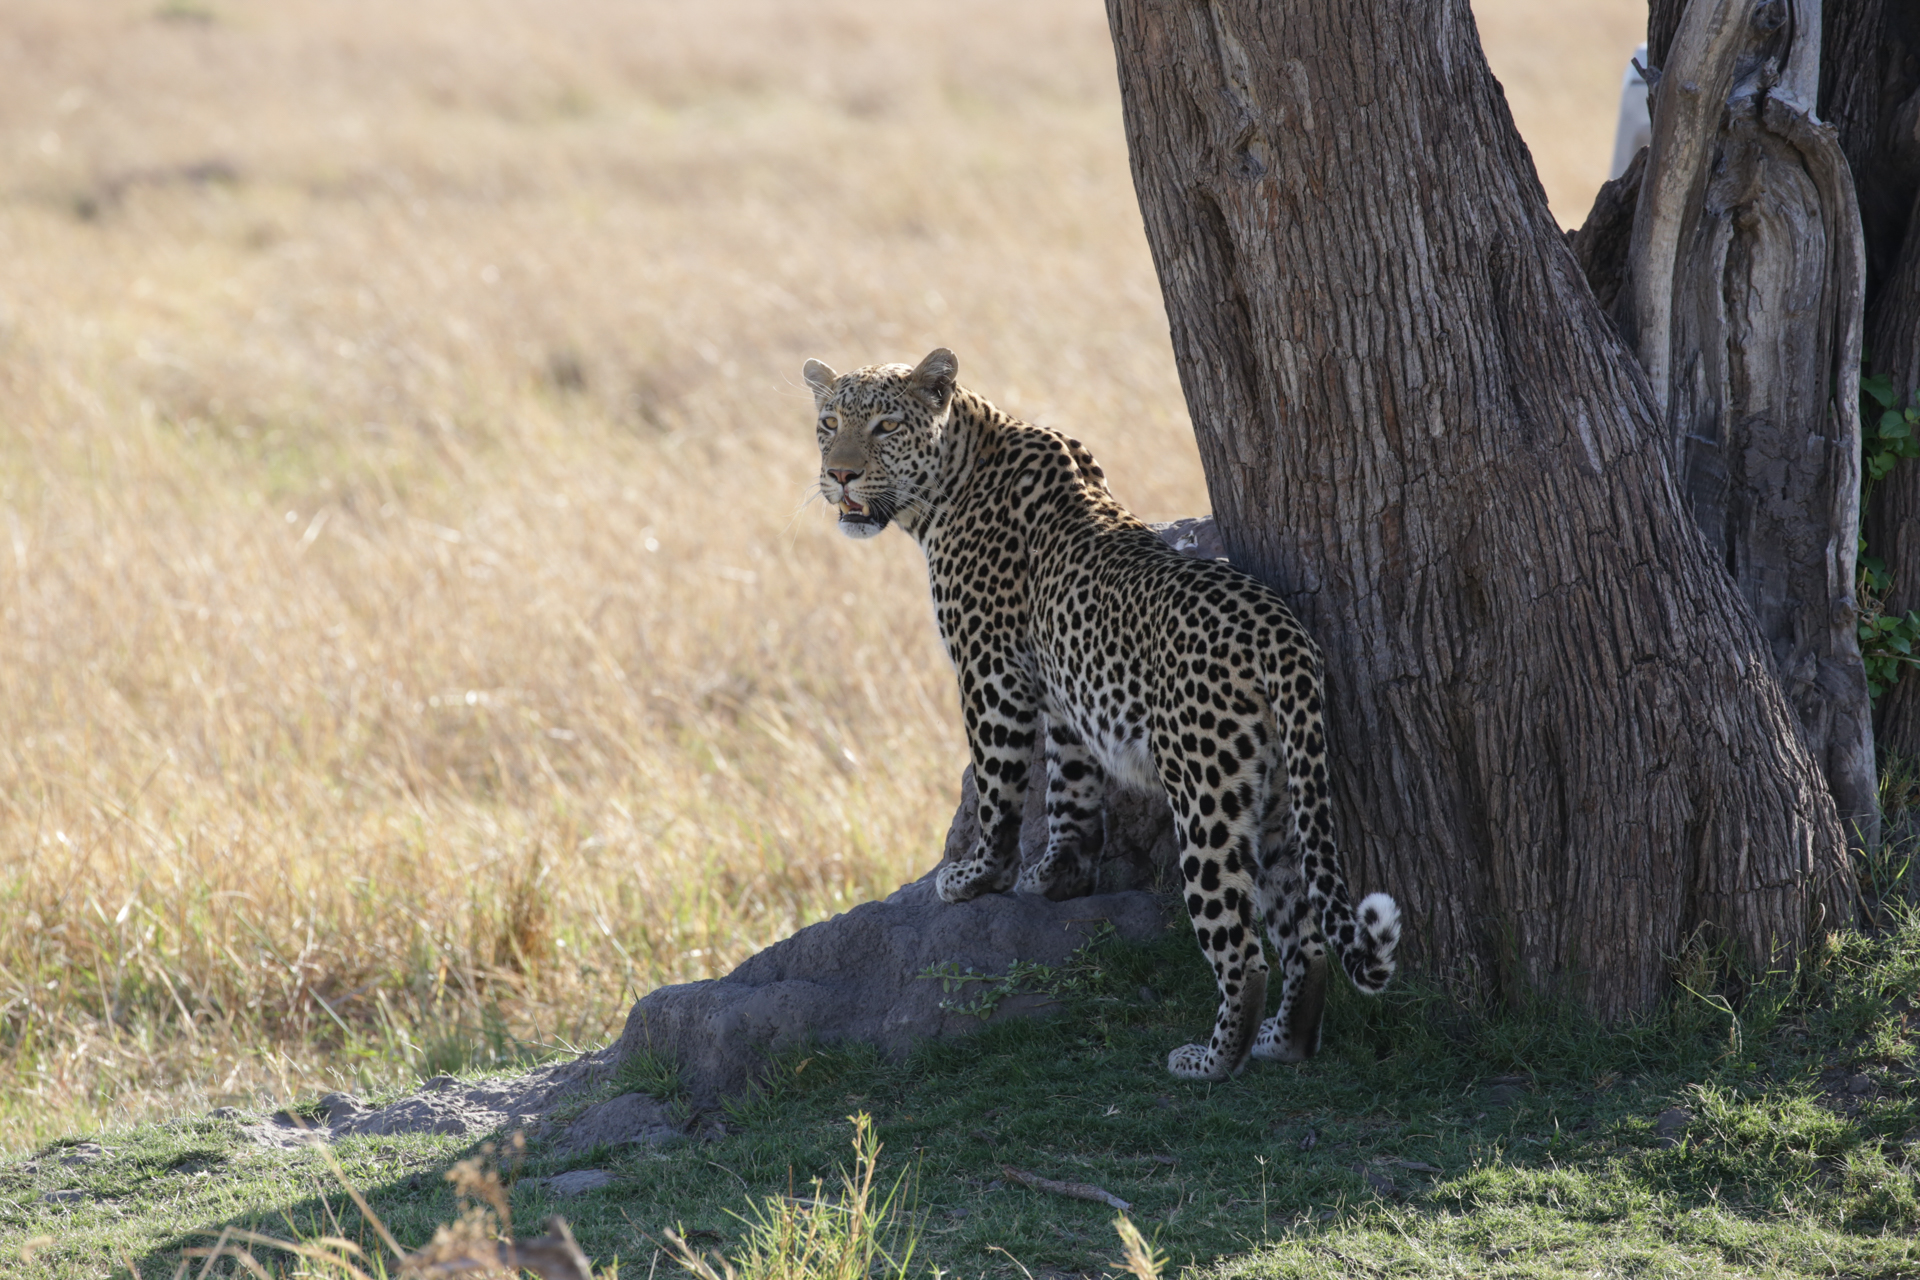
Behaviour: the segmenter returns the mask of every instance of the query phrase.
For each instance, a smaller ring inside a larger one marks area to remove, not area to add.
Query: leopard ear
[[[830,395],[839,375],[828,365],[817,359],[808,359],[803,368],[803,376],[813,391],[817,401],[824,401]]]
[[[957,360],[951,351],[944,348],[937,348],[927,355],[913,371],[909,379],[911,385],[931,402],[936,410],[943,410],[953,394],[957,372]]]

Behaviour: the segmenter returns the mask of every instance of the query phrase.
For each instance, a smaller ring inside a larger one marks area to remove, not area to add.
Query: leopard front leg
[[[961,668],[960,688],[978,797],[979,837],[970,855],[942,866],[936,877],[936,890],[944,901],[957,904],[990,892],[1003,892],[1013,885],[1018,870],[1020,830],[1028,782],[1028,764],[1040,715],[1037,702],[1024,678],[1003,661],[998,676],[984,663]]]
[[[1016,888],[1021,892],[1041,894],[1056,902],[1084,895],[1092,890],[1099,854],[1104,844],[1105,773],[1078,735],[1062,721],[1049,716],[1046,747],[1048,840],[1045,855],[1021,871]]]
[[[1197,812],[1185,812],[1179,792],[1169,794],[1174,803],[1186,903],[1197,940],[1214,970],[1220,1001],[1213,1032],[1207,1044],[1186,1044],[1169,1054],[1168,1069],[1174,1075],[1189,1079],[1222,1080],[1238,1072],[1245,1064],[1259,1027],[1267,986],[1267,962],[1261,948],[1255,919],[1254,868],[1256,830],[1249,814],[1242,813],[1237,821],[1216,820],[1210,824]]]

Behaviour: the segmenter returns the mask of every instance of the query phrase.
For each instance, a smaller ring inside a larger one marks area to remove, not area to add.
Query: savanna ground
[[[1006,407],[1079,434],[1139,514],[1190,515],[1207,507],[1133,195],[1102,8],[1095,2],[62,3],[13,0],[0,15],[0,1150],[137,1130],[106,1165],[44,1159],[0,1188],[0,1230],[23,1240],[50,1213],[99,1215],[50,1230],[164,1249],[167,1233],[285,1203],[283,1167],[241,1157],[222,1122],[177,1118],[486,1070],[605,1042],[639,992],[712,974],[797,927],[910,879],[933,861],[964,757],[921,567],[903,538],[854,545],[811,502],[811,405],[796,371],[811,354],[841,365],[914,358],[941,343],[962,359],[962,379]],[[725,1230],[723,1208],[840,1159],[849,1109],[875,1110],[891,1152],[950,1122],[988,1135],[944,1158],[984,1186],[996,1142],[1054,1142],[1090,1161],[1115,1117],[1082,1118],[1043,1081],[997,1109],[954,1082],[1021,1072],[1018,1042],[1075,1063],[1113,1058],[1100,1105],[1154,1109],[1120,1146],[1166,1156],[1199,1198],[1152,1210],[1203,1261],[1279,1232],[1316,1195],[1339,1220],[1367,1184],[1348,1168],[1437,1125],[1423,1162],[1486,1183],[1522,1136],[1537,1172],[1569,1150],[1548,1122],[1572,1113],[1631,1147],[1648,1107],[1738,1068],[1661,1064],[1630,1038],[1549,1073],[1529,1103],[1484,1113],[1467,1100],[1484,1075],[1540,1069],[1495,1027],[1369,1064],[1388,1034],[1428,1024],[1437,1005],[1349,1009],[1335,1031],[1353,1042],[1302,1074],[1300,1096],[1174,1090],[1140,1065],[1203,1019],[1173,996],[1128,1004],[1140,983],[1082,991],[1090,1026],[999,1033],[902,1071],[848,1058],[789,1106],[743,1122],[735,1154],[624,1170],[621,1231],[656,1234],[667,1215]],[[1616,91],[1645,10],[1629,0],[1477,7],[1485,42],[1558,214],[1576,223],[1602,178]],[[442,1138],[343,1154],[404,1226],[413,1185],[459,1153]],[[929,1219],[983,1270],[989,1236],[1037,1266],[1086,1262],[989,1208]],[[1860,1017],[1766,1070],[1819,1080],[1836,1053],[1898,1062],[1905,1033]],[[1325,1149],[1275,1183],[1255,1226],[1237,1151],[1316,1125]],[[122,1178],[130,1189],[3,1216],[47,1178]],[[1835,1240],[1863,1222],[1903,1230],[1898,1198],[1864,1217],[1811,1183]],[[1094,1206],[1032,1217],[1112,1251]],[[1680,1063],[1713,1064],[1695,1029],[1666,1044]],[[645,1257],[589,1215],[594,1248]]]
[[[1164,1277],[1599,1276],[1920,1276],[1920,1084],[1911,993],[1920,987],[1920,914],[1889,911],[1878,936],[1832,935],[1792,970],[1749,976],[1735,1015],[1718,994],[1732,976],[1706,949],[1687,956],[1678,976],[1693,991],[1631,1028],[1601,1029],[1568,1010],[1537,1008],[1478,1015],[1411,981],[1373,1002],[1336,988],[1324,1054],[1301,1068],[1258,1067],[1222,1086],[1174,1081],[1164,1073],[1165,1051],[1207,1024],[1214,1003],[1211,976],[1184,935],[1143,947],[1099,943],[1035,985],[1058,995],[1058,1017],[996,1024],[969,1040],[929,1044],[902,1065],[842,1049],[799,1049],[771,1063],[765,1087],[666,1147],[599,1149],[564,1160],[494,1150],[506,1209],[525,1237],[547,1213],[563,1214],[604,1276],[673,1274],[668,1229],[701,1251],[739,1259],[751,1252],[756,1220],[792,1237],[815,1225],[837,1255],[850,1227],[840,1173],[853,1164],[849,1116],[871,1116],[880,1142],[876,1189],[895,1198],[874,1232],[902,1267],[793,1266],[795,1247],[776,1250],[789,1265],[747,1269],[748,1280],[817,1280],[930,1275],[1046,1280],[1120,1273],[1114,1208],[1029,1189],[1009,1169],[1110,1192],[1168,1262]],[[419,1248],[462,1210],[446,1175],[487,1154],[467,1138],[351,1137],[336,1143],[337,1174],[318,1152],[255,1149],[231,1119],[201,1114],[47,1145],[30,1160],[0,1165],[0,1257],[30,1256],[33,1275],[63,1280],[111,1273],[166,1277],[232,1229],[312,1248],[329,1236],[351,1242],[371,1274],[392,1273],[393,1256],[345,1189],[350,1183],[404,1248]],[[632,1059],[599,1096],[638,1089],[675,1099],[675,1082],[654,1063]],[[300,1265],[287,1248],[249,1244],[256,1267],[347,1280],[344,1270]],[[560,1197],[544,1179],[577,1168],[606,1175],[599,1190]]]

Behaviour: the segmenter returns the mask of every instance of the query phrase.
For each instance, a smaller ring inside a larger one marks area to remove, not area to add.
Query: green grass
[[[726,1135],[650,1149],[601,1150],[559,1164],[531,1154],[510,1197],[514,1219],[528,1229],[556,1211],[567,1218],[589,1256],[628,1275],[673,1274],[663,1232],[737,1257],[767,1196],[807,1195],[814,1180],[836,1188],[852,1157],[850,1115],[874,1116],[882,1186],[902,1178],[916,1265],[959,1275],[1117,1274],[1121,1252],[1111,1208],[1029,1190],[1002,1175],[1003,1164],[1051,1179],[1095,1184],[1132,1203],[1131,1218],[1175,1266],[1213,1275],[1920,1275],[1920,1082],[1915,1072],[1920,1017],[1902,998],[1920,989],[1920,916],[1902,907],[1879,935],[1834,934],[1794,972],[1737,984],[1696,958],[1674,1001],[1648,1021],[1610,1031],[1559,1007],[1472,1013],[1413,983],[1372,1002],[1337,988],[1322,1056],[1301,1067],[1258,1066],[1226,1085],[1178,1083],[1163,1072],[1165,1052],[1209,1022],[1210,977],[1185,936],[1138,948],[1103,942],[1063,974],[1063,1016],[991,1026],[969,1040],[928,1045],[902,1064],[860,1049],[820,1048],[780,1057],[762,1094],[725,1108]],[[0,1170],[0,1258],[41,1237],[33,1275],[96,1276],[127,1255],[146,1276],[172,1276],[183,1246],[209,1243],[225,1223],[283,1236],[347,1235],[374,1253],[380,1246],[316,1153],[250,1150],[231,1121],[193,1119],[95,1137],[112,1152],[92,1165],[61,1165],[59,1147]],[[335,1150],[346,1173],[401,1242],[416,1248],[457,1211],[444,1171],[476,1150],[470,1141],[424,1137],[344,1139]],[[534,1180],[567,1167],[607,1168],[618,1180],[602,1192],[551,1199]],[[672,1073],[642,1061],[612,1087],[674,1092]],[[1683,1129],[1656,1127],[1670,1107],[1691,1113]],[[86,1198],[55,1205],[40,1195],[75,1188]]]

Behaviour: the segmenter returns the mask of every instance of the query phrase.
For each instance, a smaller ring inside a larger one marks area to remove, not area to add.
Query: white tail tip
[[[1397,944],[1400,934],[1400,912],[1394,899],[1386,893],[1375,892],[1362,899],[1356,910],[1356,917],[1367,935],[1373,940],[1376,951],[1382,960],[1389,957]]]

